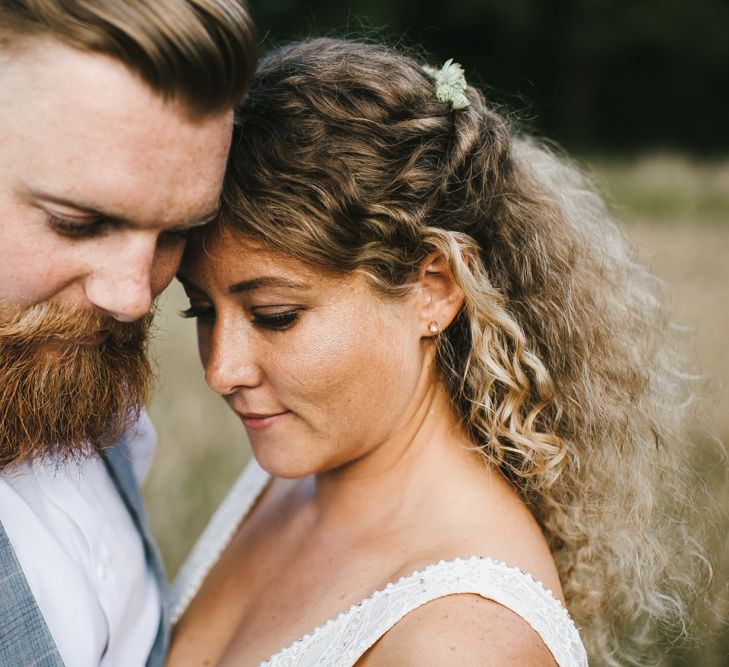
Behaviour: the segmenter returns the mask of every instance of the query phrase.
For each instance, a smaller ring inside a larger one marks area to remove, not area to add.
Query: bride
[[[240,109],[220,221],[191,239],[179,276],[188,294],[207,382],[242,419],[255,456],[205,533],[178,579],[176,613],[181,614],[170,657],[170,665],[568,665],[641,663],[655,639],[652,629],[669,617],[681,621],[693,542],[664,501],[682,505],[680,447],[668,434],[680,414],[677,384],[665,381],[664,315],[650,275],[634,261],[630,249],[581,175],[536,142],[517,136],[450,60],[438,71],[380,46],[324,38],[283,47],[263,60],[247,102]]]

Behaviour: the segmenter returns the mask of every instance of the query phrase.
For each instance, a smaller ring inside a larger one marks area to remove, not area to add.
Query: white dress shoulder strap
[[[230,542],[238,527],[247,516],[255,503],[272,478],[253,458],[242,472],[224,500],[215,512],[184,563],[170,588],[171,623],[176,623],[200,588],[205,578]]]
[[[567,611],[552,593],[527,573],[487,557],[473,557],[439,562],[390,584],[367,599],[357,604],[260,664],[260,667],[309,667],[329,665],[348,667],[352,665],[392,627],[408,613],[428,602],[447,595],[472,593],[497,602],[521,616],[540,636],[560,667],[587,667],[586,653],[576,628]]]

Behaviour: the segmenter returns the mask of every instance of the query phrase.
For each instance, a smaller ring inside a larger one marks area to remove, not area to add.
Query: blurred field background
[[[729,509],[728,462],[722,459],[716,438],[729,443],[729,135],[725,116],[729,103],[729,4],[724,0],[589,0],[451,0],[447,3],[430,0],[349,0],[250,0],[263,51],[292,38],[325,33],[384,36],[387,40],[425,46],[436,63],[451,57],[464,65],[468,80],[488,85],[490,98],[514,111],[523,125],[566,146],[593,175],[645,261],[665,282],[675,321],[688,328],[699,367],[706,377],[702,384],[704,403],[694,429],[701,453],[695,463],[715,502],[711,542],[719,585],[729,582]],[[154,350],[161,378],[150,410],[160,436],[158,455],[144,490],[154,528],[171,576],[175,573],[207,519],[250,455],[241,423],[204,384],[196,350],[194,324],[176,315],[187,304],[176,283],[163,295]],[[663,666],[729,667],[729,633],[687,651],[675,651]]]

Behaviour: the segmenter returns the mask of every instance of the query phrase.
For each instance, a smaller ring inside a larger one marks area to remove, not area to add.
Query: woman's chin
[[[298,457],[290,456],[276,447],[277,451],[272,451],[271,443],[262,446],[253,442],[253,438],[251,438],[251,445],[254,457],[259,465],[267,472],[274,477],[289,479],[300,479],[316,473],[318,471],[317,467],[312,465],[312,462],[300,460]]]

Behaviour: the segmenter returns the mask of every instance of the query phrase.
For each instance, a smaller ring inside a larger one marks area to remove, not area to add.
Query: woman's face
[[[276,476],[297,477],[326,471],[357,460],[406,431],[415,417],[414,403],[432,377],[432,352],[423,337],[426,329],[422,290],[416,289],[399,301],[385,300],[374,292],[362,275],[332,276],[280,252],[270,251],[252,240],[213,230],[202,241],[189,245],[179,274],[191,303],[190,314],[197,317],[199,350],[208,385],[223,397],[245,424],[256,458],[265,469]]]

